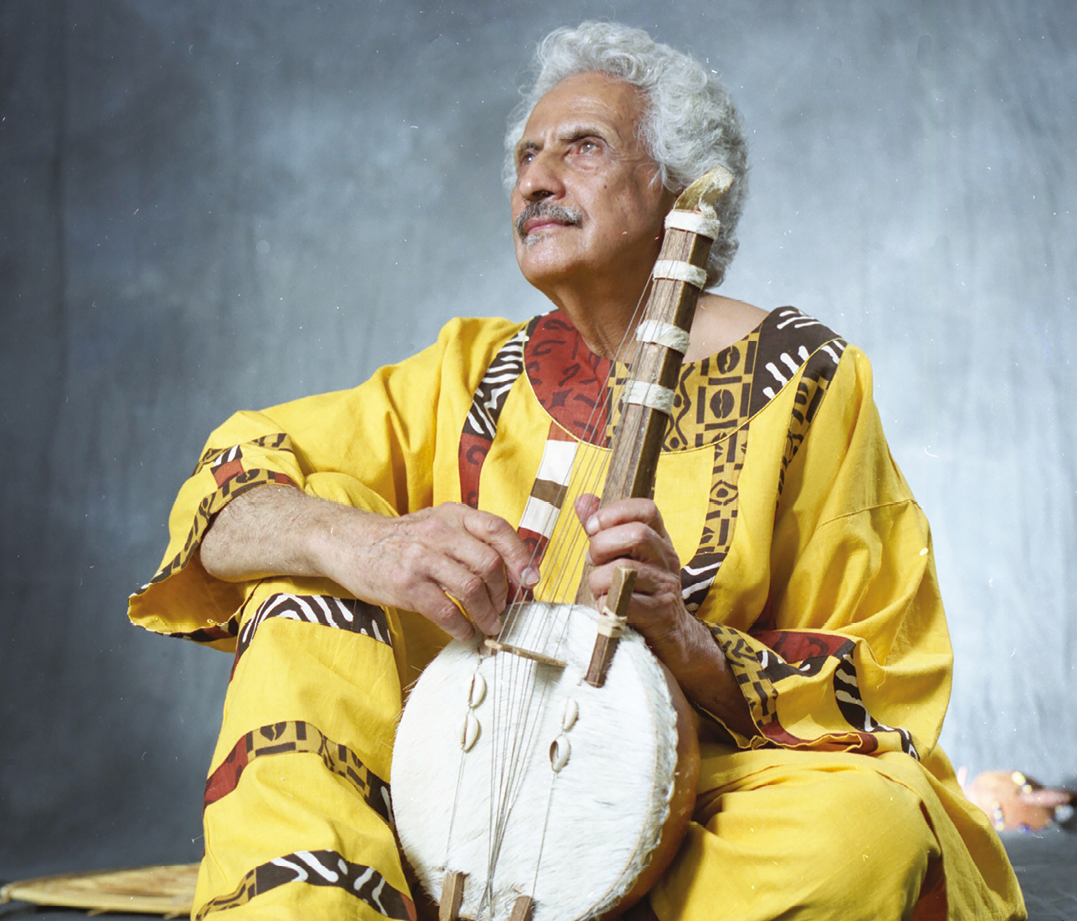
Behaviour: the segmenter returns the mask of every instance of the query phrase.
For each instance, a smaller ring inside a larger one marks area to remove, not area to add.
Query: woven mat
[[[198,864],[161,866],[90,873],[66,874],[13,882],[0,889],[0,902],[23,901],[38,905],[83,909],[95,914],[106,912],[120,912],[161,915],[167,918],[180,918],[190,915],[198,869]]]

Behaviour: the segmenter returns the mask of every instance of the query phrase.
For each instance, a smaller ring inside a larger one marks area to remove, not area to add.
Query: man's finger
[[[468,534],[463,534],[447,552],[449,557],[462,566],[471,576],[457,574],[457,578],[464,578],[462,588],[467,597],[459,600],[470,601],[481,593],[488,598],[491,611],[498,615],[507,605],[510,588],[506,564],[497,549]]]
[[[591,570],[588,576],[588,585],[593,595],[606,594],[610,590],[617,567],[630,568],[636,572],[633,588],[633,596],[645,597],[669,588],[669,574],[653,564],[642,564],[637,560],[625,558],[617,558]]]
[[[588,561],[593,565],[601,566],[622,557],[633,561],[660,563],[667,558],[667,539],[648,525],[637,521],[632,521],[601,530],[591,537],[587,552]]]
[[[581,524],[586,527],[589,519],[598,511],[600,504],[600,500],[598,496],[588,493],[583,493],[575,500],[574,509]]]
[[[632,498],[613,502],[600,508],[596,507],[586,519],[582,519],[587,533],[592,536],[602,530],[633,522],[640,522],[647,525],[661,535],[666,536],[664,525],[660,512],[653,500],[642,498]],[[579,505],[576,511],[579,515]]]
[[[504,610],[504,603],[495,600],[498,589],[492,589],[482,576],[451,557],[440,557],[431,568],[431,577],[442,589],[451,603],[470,619],[485,635],[496,635],[501,629],[500,613]],[[505,594],[504,577],[502,572],[500,595],[503,600]]]
[[[531,551],[508,522],[498,516],[472,509],[464,509],[465,513],[462,522],[466,530],[474,537],[496,550],[505,564],[513,581],[526,588],[533,587],[538,581],[539,575],[537,566],[532,558]]]
[[[471,620],[462,613],[454,599],[444,591],[431,584],[426,584],[417,594],[416,610],[455,639],[467,641],[473,637],[476,629]]]

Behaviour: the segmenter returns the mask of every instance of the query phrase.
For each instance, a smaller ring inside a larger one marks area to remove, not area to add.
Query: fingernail
[[[540,576],[539,571],[533,567],[529,567],[523,572],[522,577],[524,586],[529,588],[534,586],[539,582]]]
[[[585,530],[588,535],[594,535],[599,529],[599,523],[597,517],[593,515],[586,521]]]

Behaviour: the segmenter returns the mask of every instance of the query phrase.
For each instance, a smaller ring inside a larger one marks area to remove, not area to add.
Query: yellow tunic
[[[705,743],[699,802],[688,840],[650,901],[660,918],[729,918],[825,917],[920,917],[1022,918],[1021,894],[997,838],[984,817],[963,798],[937,741],[950,690],[951,653],[925,519],[889,454],[871,394],[871,371],[866,357],[816,321],[785,307],[772,313],[752,334],[716,355],[683,368],[654,494],[680,558],[685,602],[713,631],[749,703],[756,729],[748,738],[714,726],[722,741]],[[496,513],[517,526],[552,570],[573,516],[555,513],[574,492],[595,489],[578,471],[606,457],[621,373],[591,353],[557,311],[523,326],[499,320],[453,320],[433,346],[356,388],[233,417],[213,434],[170,519],[171,542],[158,575],[131,600],[130,618],[146,628],[236,651],[236,664],[206,796],[206,848],[196,916],[246,905],[261,912],[330,911],[341,917],[409,917],[415,912],[395,847],[386,806],[393,724],[404,688],[444,640],[420,617],[339,598],[339,588],[309,580],[268,580],[252,586],[223,584],[207,576],[195,551],[209,521],[232,496],[268,482],[291,483],[311,494],[387,514],[402,514],[442,502],[462,502]],[[539,596],[560,593],[543,582]]]

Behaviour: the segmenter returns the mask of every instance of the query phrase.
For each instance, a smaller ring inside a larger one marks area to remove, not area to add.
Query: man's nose
[[[559,159],[543,150],[534,154],[530,162],[522,168],[518,182],[518,188],[522,196],[529,202],[547,199],[556,199],[562,197],[565,191],[564,182]]]

